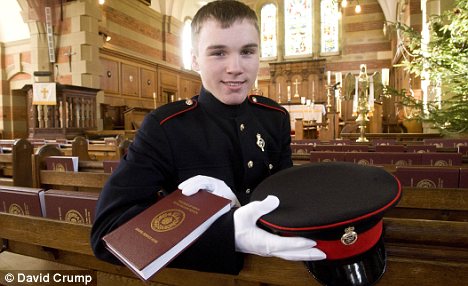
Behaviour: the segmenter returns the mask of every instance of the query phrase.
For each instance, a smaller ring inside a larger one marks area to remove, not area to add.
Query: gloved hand
[[[187,196],[190,196],[196,193],[201,189],[204,189],[214,194],[231,200],[231,207],[240,206],[240,204],[236,196],[232,191],[225,183],[224,181],[211,177],[201,175],[197,175],[186,180],[180,184],[179,184],[178,188],[181,189],[183,194]]]
[[[262,216],[276,209],[279,205],[279,199],[275,196],[270,195],[262,201],[255,201],[241,207],[234,212],[235,240],[236,250],[241,252],[254,254],[262,256],[272,256],[281,258],[286,260],[301,261],[321,260],[326,258],[326,254],[320,250],[314,247],[317,243],[313,240],[300,237],[284,237],[270,233],[260,228],[256,224],[257,220]]]

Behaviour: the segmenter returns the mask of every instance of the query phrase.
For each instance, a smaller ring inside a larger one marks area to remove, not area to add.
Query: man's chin
[[[242,94],[232,93],[230,94],[226,94],[218,98],[221,102],[227,105],[238,105],[245,101],[247,94]]]

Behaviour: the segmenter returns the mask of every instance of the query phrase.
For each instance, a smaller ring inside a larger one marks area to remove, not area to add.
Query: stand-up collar
[[[198,103],[199,101],[201,107],[205,108],[208,112],[215,113],[219,116],[230,118],[234,118],[239,116],[243,114],[247,109],[248,102],[247,97],[240,105],[229,105],[225,104],[220,101],[212,94],[208,91],[202,87],[200,94],[198,98]]]

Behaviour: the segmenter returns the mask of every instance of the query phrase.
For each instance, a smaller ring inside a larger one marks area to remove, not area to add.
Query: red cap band
[[[338,240],[315,240],[317,244],[316,247],[326,253],[327,257],[327,260],[332,260],[343,259],[355,256],[359,254],[363,253],[373,247],[378,241],[382,233],[383,226],[383,222],[381,219],[377,224],[368,230],[364,232],[358,234],[354,232],[353,228],[347,228],[342,238]]]

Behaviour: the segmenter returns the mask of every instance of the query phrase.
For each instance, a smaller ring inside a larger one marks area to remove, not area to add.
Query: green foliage
[[[468,0],[457,0],[455,10],[447,11],[441,15],[430,18],[430,41],[425,49],[421,44],[421,37],[420,33],[401,23],[395,25],[400,34],[404,36],[406,49],[410,51],[411,57],[404,60],[402,64],[408,72],[418,77],[428,74],[432,86],[441,85],[442,95],[442,104],[432,101],[427,104],[428,115],[421,114],[423,120],[433,122],[435,126],[446,132],[468,132]],[[413,98],[406,96],[403,103],[409,105],[415,105],[422,108],[421,102],[417,102]]]

